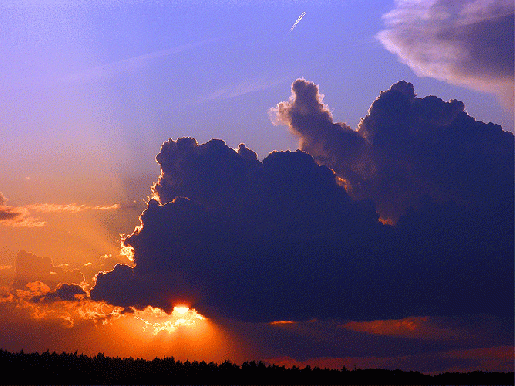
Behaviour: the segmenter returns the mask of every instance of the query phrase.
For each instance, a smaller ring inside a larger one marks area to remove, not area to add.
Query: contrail
[[[303,12],[298,18],[291,28],[290,31],[291,32],[302,19],[305,16],[306,12]]]

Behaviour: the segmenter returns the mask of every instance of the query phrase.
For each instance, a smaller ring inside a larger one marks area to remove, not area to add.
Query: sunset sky
[[[74,352],[151,358],[170,354],[180,359],[216,361],[261,359],[280,364],[394,368],[427,372],[487,370],[513,371],[513,258],[514,6],[511,0],[244,1],[126,0],[3,0],[0,9],[0,348],[9,350]]]

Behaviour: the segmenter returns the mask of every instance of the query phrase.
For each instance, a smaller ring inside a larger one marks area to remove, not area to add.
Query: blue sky
[[[0,131],[6,144],[0,162],[3,169],[9,171],[1,190],[6,196],[21,203],[44,200],[43,195],[58,190],[61,201],[102,201],[103,197],[120,199],[120,187],[106,188],[107,179],[149,178],[159,172],[154,160],[162,142],[171,137],[192,136],[202,143],[214,137],[223,139],[233,148],[243,141],[262,158],[271,150],[296,149],[297,142],[284,127],[272,125],[267,110],[290,96],[290,84],[300,76],[318,84],[336,120],[345,122],[355,129],[378,94],[400,79],[413,82],[418,96],[436,95],[446,100],[455,98],[463,101],[469,113],[477,119],[502,124],[505,130],[513,131],[513,120],[493,96],[417,75],[395,55],[386,50],[375,35],[385,28],[384,15],[395,7],[394,1],[242,1],[150,1],[88,1],[30,1],[2,2],[0,41],[0,78],[2,86]],[[24,184],[39,178],[49,188],[28,194]],[[62,191],[63,180],[74,184],[75,189]],[[307,13],[292,32],[291,27],[302,12]],[[85,169],[90,181],[82,183]],[[127,193],[132,200],[140,191]],[[101,195],[86,192],[94,187]]]

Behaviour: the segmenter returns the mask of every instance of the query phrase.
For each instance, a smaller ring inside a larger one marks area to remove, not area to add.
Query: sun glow
[[[165,332],[172,333],[181,327],[194,327],[206,319],[194,309],[192,309],[186,306],[181,305],[175,307],[170,315],[160,309],[149,306],[142,311],[136,310],[134,313],[134,317],[143,323],[143,331],[149,331],[156,335],[163,331]]]
[[[181,315],[185,314],[189,311],[189,307],[180,305],[181,306],[175,306],[173,310],[173,312],[177,312],[176,313]]]

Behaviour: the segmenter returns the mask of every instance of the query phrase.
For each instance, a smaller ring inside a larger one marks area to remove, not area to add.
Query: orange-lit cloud
[[[478,368],[484,371],[490,371],[513,372],[514,368],[515,352],[515,347],[511,346],[502,346],[496,347],[477,348],[465,350],[454,350],[441,354],[442,358],[468,360],[471,366],[467,367],[458,367],[458,366],[450,368],[446,371],[453,372],[476,371]]]
[[[85,211],[104,211],[117,210],[121,208],[121,204],[105,205],[89,205],[72,203],[70,204],[62,204],[48,203],[34,204],[22,206],[10,206],[6,205],[7,199],[0,191],[0,225],[15,227],[41,227],[46,226],[47,222],[32,216],[33,212],[46,214],[57,213],[77,213]]]
[[[294,321],[282,320],[278,320],[280,321],[273,321],[268,324],[278,326],[283,325],[289,325],[297,323]]]
[[[439,326],[435,319],[427,317],[411,317],[403,319],[395,320],[355,321],[348,322],[340,327],[350,330],[377,335],[381,335],[401,337],[425,339],[433,339],[452,338],[457,336],[455,331]]]
[[[157,309],[134,310],[111,306],[103,302],[95,302],[88,298],[76,298],[70,301],[57,300],[52,302],[34,301],[32,295],[46,293],[40,283],[34,283],[25,292],[9,293],[6,288],[0,290],[0,330],[7,333],[0,335],[0,347],[12,351],[23,349],[27,352],[40,351],[76,351],[90,355],[102,352],[110,356],[153,358],[170,356],[183,361],[187,360],[212,361],[220,363],[228,359],[239,362],[252,359],[249,353],[249,348],[239,342],[223,327],[192,310],[185,312],[180,307],[169,315]]]
[[[43,227],[46,223],[30,216],[28,211],[26,208],[18,207],[7,206],[3,205],[4,206],[0,206],[0,225],[12,227]]]
[[[446,371],[472,371],[478,369],[493,371],[510,371],[509,364],[513,357],[513,346],[495,344],[495,339],[479,343],[467,342],[467,336],[483,335],[484,326],[477,320],[452,324],[447,320],[447,330],[455,330],[461,339],[451,339],[452,350],[443,345],[452,334],[440,334],[430,343],[424,337],[422,330],[428,331],[428,325],[441,325],[442,330],[445,321],[434,321],[430,318],[406,318],[398,321],[360,322],[349,322],[344,325],[354,328],[345,328],[335,321],[277,321],[269,323],[252,323],[206,318],[195,310],[179,306],[169,314],[151,307],[141,310],[125,309],[79,296],[66,301],[54,297],[51,301],[34,301],[36,295],[46,297],[53,293],[42,282],[28,284],[25,291],[9,292],[9,288],[0,288],[0,329],[9,333],[0,335],[0,346],[8,350],[41,351],[77,351],[92,355],[101,352],[111,356],[154,358],[168,356],[181,360],[202,360],[220,362],[229,359],[237,363],[247,360],[261,360],[279,365],[304,367],[308,365],[323,368],[376,368],[414,370],[426,373],[438,373]],[[409,345],[405,344],[407,338],[414,338]],[[355,335],[369,330],[375,333]],[[392,347],[384,347],[386,341]]]
[[[115,204],[107,206],[95,205],[97,206],[83,205],[85,204],[80,205],[75,203],[69,204],[56,204],[45,203],[41,204],[37,204],[29,205],[25,206],[26,209],[37,212],[46,213],[56,213],[65,212],[76,213],[87,210],[116,210],[121,208],[120,204]]]

